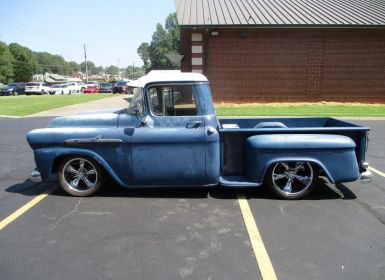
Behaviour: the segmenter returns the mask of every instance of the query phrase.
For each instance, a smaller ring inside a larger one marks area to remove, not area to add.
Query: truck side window
[[[193,85],[172,85],[168,86],[158,86],[150,87],[148,91],[148,96],[151,110],[154,115],[159,116],[192,116],[197,115],[197,110],[196,103],[194,97],[194,90],[195,90]]]

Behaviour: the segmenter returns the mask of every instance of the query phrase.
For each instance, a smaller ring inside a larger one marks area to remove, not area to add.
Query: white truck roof
[[[129,86],[138,87],[144,87],[146,84],[156,82],[185,82],[189,81],[198,82],[208,82],[208,79],[204,75],[197,73],[186,72],[182,72],[179,70],[153,70],[146,75],[137,80],[131,82]]]

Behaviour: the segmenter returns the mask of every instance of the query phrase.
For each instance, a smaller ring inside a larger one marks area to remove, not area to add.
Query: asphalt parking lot
[[[164,189],[126,190],[112,184],[93,197],[85,198],[74,198],[57,189],[0,231],[0,279],[212,279],[261,279],[261,275],[239,205],[236,191],[224,189]],[[305,200],[295,201],[277,200],[262,189],[244,191],[268,254],[278,279],[385,279],[385,178],[376,174],[372,183],[364,185],[357,182],[334,186],[326,183],[320,185],[314,193]],[[25,139],[26,132],[34,128],[45,127],[51,117],[20,119],[0,119],[0,215],[1,221],[46,189],[55,188],[56,183],[36,185],[26,180],[34,165],[32,152]],[[367,159],[373,167],[385,173],[385,121],[352,121],[372,128]]]

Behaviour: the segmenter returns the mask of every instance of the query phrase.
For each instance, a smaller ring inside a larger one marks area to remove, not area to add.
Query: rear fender
[[[269,168],[276,163],[280,161],[306,161],[312,163],[321,169],[332,183],[336,183],[354,181],[358,179],[360,175],[355,151],[355,143],[349,138],[344,136],[334,135],[285,134],[263,135],[252,136],[247,139],[245,144],[244,155],[245,177],[249,180],[256,183],[263,183],[264,179]]]

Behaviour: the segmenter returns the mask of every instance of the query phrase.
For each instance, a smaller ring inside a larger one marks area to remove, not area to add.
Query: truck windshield
[[[133,97],[129,105],[128,110],[127,109],[128,114],[136,114],[137,109],[137,105],[143,103],[142,92],[142,88],[135,88],[134,91]]]

